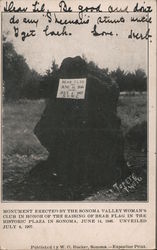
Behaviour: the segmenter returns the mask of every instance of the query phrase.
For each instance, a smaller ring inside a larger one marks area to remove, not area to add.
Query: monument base
[[[72,183],[77,184],[87,182],[96,185],[106,184],[110,184],[116,181],[126,174],[127,168],[123,155],[124,150],[123,145],[123,137],[120,131],[115,130],[97,129],[98,128],[92,129],[60,129],[58,128],[54,129],[50,128],[52,133],[50,136],[51,146],[49,149],[49,155],[46,166],[48,173],[50,169],[50,173],[59,178],[60,182],[67,183]]]

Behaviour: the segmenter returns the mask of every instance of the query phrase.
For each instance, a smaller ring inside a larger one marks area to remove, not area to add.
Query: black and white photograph
[[[104,11],[102,7],[98,2],[85,8],[85,4],[79,5],[78,11],[71,11],[66,1],[61,1],[58,6],[58,11],[47,9],[45,4],[35,1],[32,5],[32,11],[27,11],[25,7],[16,7],[13,2],[6,2],[4,11],[1,15],[2,34],[1,39],[2,63],[2,162],[2,202],[9,202],[105,202],[148,202],[148,187],[149,163],[147,155],[149,145],[148,141],[149,101],[148,93],[149,85],[149,45],[152,41],[152,36],[150,28],[152,21],[148,11],[143,13],[140,4],[135,4],[133,10],[126,7],[118,11],[110,7]]]

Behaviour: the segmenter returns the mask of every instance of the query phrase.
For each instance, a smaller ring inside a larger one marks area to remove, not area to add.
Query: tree
[[[7,41],[5,37],[3,37],[3,78],[4,86],[5,100],[16,100],[20,98],[29,98],[29,94],[30,94],[32,99],[32,94],[31,89],[36,88],[36,87],[32,85],[36,85],[39,77],[39,74],[33,70],[31,70],[26,62],[25,58],[21,55],[17,54],[17,53],[12,43]]]
[[[40,83],[42,78],[41,75],[40,75],[33,69],[29,71],[31,72],[30,73],[29,78],[27,84],[25,84],[22,90],[22,96],[23,96],[28,99],[39,99],[41,98],[40,87]]]
[[[136,85],[138,90],[141,91],[146,91],[147,89],[147,77],[143,69],[137,69],[135,72]]]
[[[103,69],[98,66],[95,62],[91,61],[88,62],[86,59],[87,68],[88,72],[94,75],[102,80],[106,81],[107,82],[111,82],[111,77],[110,77],[108,68],[103,68]]]
[[[55,81],[58,70],[58,66],[55,61],[56,60],[52,60],[52,62],[51,67],[47,70],[45,75],[43,76],[42,77],[40,81],[39,88],[39,94],[41,98],[47,98],[51,92],[51,88],[54,81]]]
[[[7,100],[10,99],[17,99],[20,97],[22,88],[27,80],[26,77],[27,73],[28,75],[29,68],[25,61],[24,57],[22,55],[18,55],[15,50],[12,43],[8,42],[4,42],[3,45],[3,79],[5,83],[5,97]]]
[[[115,80],[119,86],[120,91],[122,91],[126,90],[126,75],[124,71],[125,70],[121,70],[119,67],[115,70],[113,72],[112,70],[110,74],[111,78]]]
[[[110,73],[111,77],[111,78],[115,79],[115,80],[119,86],[121,92],[122,91],[146,91],[147,89],[147,78],[145,73],[144,70],[140,69],[135,70],[135,72],[125,72],[119,68],[118,68]]]

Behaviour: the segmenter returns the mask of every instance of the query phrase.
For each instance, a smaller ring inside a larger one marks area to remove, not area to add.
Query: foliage
[[[138,149],[143,150],[143,151],[147,149],[147,123],[146,121],[142,121],[142,122],[137,124],[129,129],[128,134],[127,132],[126,137],[130,144],[135,144],[137,148]]]
[[[59,69],[57,64],[56,64],[55,60],[52,60],[52,63],[50,69],[47,70],[45,75],[41,77],[41,80],[39,84],[39,92],[40,98],[47,98],[49,95],[50,90],[54,80],[55,80],[55,75],[58,71],[58,69]]]
[[[22,55],[17,54],[13,45],[11,42],[6,41],[6,39],[4,36],[3,41],[3,93],[6,101],[11,100],[16,100],[22,98],[39,98],[38,91],[37,92],[39,85],[39,78],[40,78],[39,74],[35,71],[30,69],[25,59]]]
[[[138,91],[142,92],[147,90],[147,78],[145,73],[142,69],[138,69],[134,71],[136,72],[125,72],[125,71],[118,68],[116,70],[109,72],[109,68],[100,68],[95,62],[91,61],[88,62],[85,56],[82,57],[85,61],[87,66],[87,70],[89,74],[93,75],[108,83],[113,82],[117,82],[120,91]],[[54,79],[55,81],[55,76],[58,71],[58,65],[53,60],[51,70],[47,70],[46,74],[43,76],[41,84],[40,83],[41,97],[43,98],[47,97],[49,94],[49,89],[51,89],[51,84],[52,86]]]
[[[104,68],[102,69],[99,67],[98,66],[95,62],[91,61],[88,62],[86,58],[84,57],[85,60],[87,65],[87,70],[90,74],[94,75],[102,80],[106,81],[111,82],[111,80],[112,80],[110,75],[109,72],[108,68]]]
[[[49,95],[49,91],[59,72],[58,66],[54,60],[52,60],[52,64],[50,68],[46,71],[46,75],[42,76],[33,69],[30,69],[23,55],[19,55],[16,51],[12,43],[7,41],[6,37],[3,37],[3,94],[6,101],[11,100],[17,100],[22,98],[33,99],[47,98]],[[142,69],[138,69],[133,72],[126,72],[118,68],[110,72],[108,68],[100,68],[96,63],[92,61],[88,61],[85,56],[82,56],[86,63],[87,67],[88,73],[94,75],[104,81],[109,82],[116,81],[119,86],[120,91],[138,91],[142,92],[147,90],[147,78],[145,73]]]
[[[29,78],[27,84],[26,83],[23,89],[23,96],[28,99],[40,99],[40,85],[41,77],[36,71],[32,69],[33,70],[30,70]]]
[[[7,100],[11,98],[12,99],[16,99],[20,97],[21,93],[22,87],[25,83],[27,81],[28,71],[29,70],[28,65],[27,65],[23,56],[17,54],[13,46],[10,42],[7,42],[3,43],[3,78],[5,86],[4,85],[5,91],[5,97]],[[25,75],[24,73],[25,71]]]
[[[120,91],[146,91],[147,89],[147,78],[145,73],[142,69],[138,69],[134,71],[136,72],[125,72],[119,68],[115,69],[117,70],[111,71],[110,76],[115,79],[115,80],[118,84],[120,89]]]
[[[117,108],[117,113],[121,120],[121,126],[124,133],[125,136],[131,128],[144,121],[147,120],[147,94],[145,93],[141,94],[139,93],[136,95],[120,95]]]

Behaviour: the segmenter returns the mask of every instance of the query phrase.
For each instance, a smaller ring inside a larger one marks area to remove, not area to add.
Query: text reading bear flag
[[[47,162],[47,170],[51,173],[55,172],[60,181],[68,183],[75,183],[79,184],[86,182],[95,185],[103,185],[115,182],[119,178],[126,173],[127,169],[123,155],[123,137],[120,128],[120,120],[116,114],[116,110],[119,93],[118,87],[116,83],[111,81],[106,82],[101,75],[99,76],[89,70],[85,61],[79,56],[74,58],[68,58],[64,59],[59,70],[54,75],[51,83],[50,96],[46,107],[40,120],[36,126],[34,132],[41,143],[49,152],[49,156]]]

